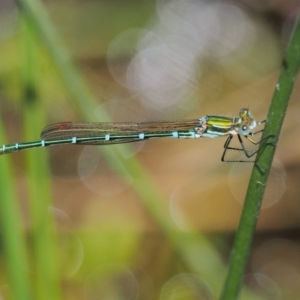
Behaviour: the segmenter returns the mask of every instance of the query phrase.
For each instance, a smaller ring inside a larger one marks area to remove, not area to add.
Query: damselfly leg
[[[241,151],[244,153],[247,158],[251,158],[259,152],[259,149],[254,150],[248,149],[247,148],[244,143],[240,134],[237,134],[238,139],[241,146],[240,148],[236,147],[231,147],[230,145],[232,141],[234,135],[230,134],[227,139],[224,145],[224,149],[223,154],[221,160],[223,162],[256,162],[256,160],[243,160],[225,159],[226,154],[228,150]],[[243,135],[243,138],[244,137],[254,145],[258,145],[269,138],[271,136],[268,136],[258,141],[253,140],[250,136],[253,136],[262,132],[263,132],[263,129],[260,130],[255,132],[249,132],[248,135]],[[257,124],[262,124],[266,122],[266,120],[264,120],[260,122]]]

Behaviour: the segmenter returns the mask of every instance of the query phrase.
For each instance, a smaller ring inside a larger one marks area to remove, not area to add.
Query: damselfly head
[[[250,110],[246,108],[242,108],[239,113],[240,119],[238,133],[245,136],[246,135],[247,135],[258,125],[257,121],[252,118]]]

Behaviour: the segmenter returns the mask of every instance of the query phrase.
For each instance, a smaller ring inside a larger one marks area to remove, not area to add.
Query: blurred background
[[[286,46],[298,12],[300,1],[237,1],[119,0],[109,1],[99,0],[33,1],[35,6],[31,10],[29,1],[0,0],[0,106],[2,131],[1,144],[37,140],[43,127],[52,123],[66,121],[143,121],[192,119],[207,115],[237,116],[240,108],[249,108],[258,121],[266,118]],[[131,144],[98,147],[68,145],[29,150],[0,157],[10,165],[10,176],[2,172],[1,178],[6,186],[12,184],[20,215],[20,226],[25,237],[26,267],[35,299],[162,299],[217,299],[224,283],[229,257],[253,164],[221,163],[221,157],[225,138],[193,140],[158,139]],[[299,299],[300,261],[299,227],[300,223],[300,160],[299,143],[295,138],[300,135],[299,102],[299,82],[296,83],[279,142],[265,195],[240,299]],[[9,282],[5,264],[6,256],[2,249],[0,273],[0,299],[9,299],[14,292]],[[38,270],[45,261],[53,275],[49,283],[56,287],[55,296],[51,295]],[[0,201],[11,200],[0,188]],[[41,242],[49,236],[49,244]],[[239,159],[239,153],[233,153],[234,158]]]

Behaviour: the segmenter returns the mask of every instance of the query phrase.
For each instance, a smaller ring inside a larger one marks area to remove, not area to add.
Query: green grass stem
[[[18,204],[18,198],[16,194],[16,186],[12,170],[13,168],[10,157],[8,157],[0,160],[0,174],[1,178],[0,183],[0,192],[1,196],[0,207],[0,217],[1,237],[3,250],[5,271],[7,280],[9,285],[10,296],[14,299],[27,300],[32,299],[31,295],[30,282],[28,275],[28,259],[25,247],[25,242],[24,233],[21,228],[21,220],[22,220]],[[5,134],[1,125],[0,132],[1,140],[5,140]]]
[[[53,215],[50,210],[52,200],[51,185],[49,177],[47,165],[47,151],[29,151],[25,153],[26,163],[26,175],[28,191],[33,249],[32,258],[33,277],[35,290],[35,298],[49,300],[55,299],[60,300],[60,279],[58,275],[59,270],[57,258],[56,240],[55,240]],[[32,24],[27,19],[24,23],[22,54],[24,52],[23,84],[24,92],[22,109],[24,133],[25,139],[30,140],[34,140],[37,133],[34,129],[44,127],[45,121],[43,106],[38,96],[38,77],[39,79],[38,60],[39,56],[36,41]]]

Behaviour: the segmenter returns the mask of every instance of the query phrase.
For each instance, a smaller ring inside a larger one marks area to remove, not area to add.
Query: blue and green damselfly
[[[225,160],[225,155],[228,150],[236,150],[243,151],[248,159],[257,153],[257,150],[248,150],[243,143],[242,136],[255,145],[259,145],[260,141],[256,142],[250,137],[262,131],[253,132],[251,131],[266,120],[259,122],[252,118],[250,110],[246,108],[242,108],[239,113],[239,116],[233,118],[222,116],[206,116],[196,119],[182,121],[142,122],[141,123],[129,122],[93,123],[82,123],[64,122],[51,125],[44,128],[42,132],[40,141],[17,143],[0,146],[0,155],[22,150],[30,148],[50,146],[64,144],[89,145],[105,145],[134,142],[154,138],[161,138],[165,137],[176,138],[188,138],[196,139],[205,137],[210,138],[223,137],[227,137],[224,147],[223,154],[221,160],[229,162],[234,160]],[[233,136],[237,136],[241,147],[239,148],[230,146]],[[252,160],[238,160],[241,162],[248,162]]]

